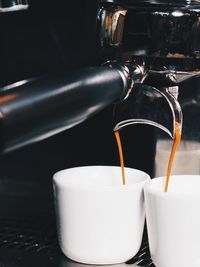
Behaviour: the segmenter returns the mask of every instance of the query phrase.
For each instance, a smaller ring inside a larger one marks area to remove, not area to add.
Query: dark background
[[[27,78],[55,72],[64,69],[68,70],[98,65],[103,62],[98,44],[96,29],[96,21],[98,1],[92,0],[67,1],[63,0],[52,1],[48,0],[35,0],[30,2],[29,10],[14,13],[0,14],[0,86]],[[2,186],[2,194],[26,196],[26,200],[34,198],[36,194],[42,198],[45,210],[47,204],[52,203],[52,175],[57,171],[69,167],[85,165],[119,165],[117,150],[112,129],[112,105],[88,121],[65,132],[42,142],[24,148],[6,155],[2,155],[0,161],[0,182]],[[121,132],[124,146],[125,162],[126,166],[138,168],[152,174],[153,170],[154,148],[154,136],[153,129],[147,126],[132,126]],[[36,206],[36,212],[40,209],[42,205]]]

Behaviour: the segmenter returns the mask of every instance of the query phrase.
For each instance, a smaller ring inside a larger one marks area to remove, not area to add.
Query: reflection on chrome
[[[182,11],[178,10],[172,12],[172,16],[177,17],[185,16],[184,15],[184,13]]]
[[[119,46],[122,40],[123,32],[124,20],[127,10],[125,9],[120,8],[119,10],[114,10],[114,12],[109,10],[108,11],[103,8],[102,8],[99,13],[99,20],[101,20],[101,34],[100,32],[101,38],[101,43],[103,46],[104,39],[107,39],[109,43],[113,46]]]
[[[131,93],[127,99],[116,106],[114,113],[114,119],[113,117],[114,125],[113,130],[116,131],[120,130],[125,127],[135,124],[147,124],[158,128],[166,132],[170,137],[174,138],[175,130],[175,123],[177,122],[182,130],[182,113],[180,105],[172,91],[167,88],[163,88],[161,91],[153,87],[142,84],[135,84]]]
[[[170,70],[171,66],[180,71],[192,71],[200,69],[200,63],[198,59],[200,58],[200,1],[155,1],[154,5],[151,1],[137,1],[125,3],[119,0],[116,5],[114,0],[110,3],[106,0],[100,6],[98,18],[99,28],[99,34],[100,44],[104,50],[113,51],[116,55],[121,54],[128,54],[132,56],[151,57],[146,64],[150,65],[151,69],[155,69],[154,66],[164,66]]]
[[[1,91],[6,91],[16,87],[18,87],[25,84],[29,81],[31,80],[29,80],[23,79],[25,80],[18,81],[14,83],[7,85],[2,88],[1,87]]]

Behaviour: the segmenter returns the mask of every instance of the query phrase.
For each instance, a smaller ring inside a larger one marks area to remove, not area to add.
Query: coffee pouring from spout
[[[175,130],[175,126],[177,122],[182,130],[182,111],[179,103],[177,99],[179,90],[178,86],[171,86],[159,88],[146,84],[145,81],[150,74],[146,68],[144,63],[140,64],[130,60],[122,63],[112,62],[105,63],[111,67],[116,67],[117,63],[121,65],[121,70],[126,73],[127,78],[129,83],[129,89],[124,99],[119,102],[115,104],[113,116],[113,130],[118,131],[127,126],[134,124],[145,124],[149,125],[154,126],[164,131],[169,134],[171,138],[174,138]]]

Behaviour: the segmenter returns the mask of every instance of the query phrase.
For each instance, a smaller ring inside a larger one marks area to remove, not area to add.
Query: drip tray
[[[127,262],[126,261],[126,265],[140,266],[147,267],[147,266],[150,267],[155,267],[155,266],[152,262],[150,255],[149,247],[148,242],[149,241],[144,240],[141,247],[140,251],[137,253],[135,257]],[[136,265],[133,265],[134,264]]]
[[[70,267],[75,267],[86,266],[81,264],[70,261],[62,254],[58,245],[54,219],[46,221],[48,219],[41,217],[28,218],[30,219],[17,218],[5,219],[0,221],[0,267]],[[148,243],[145,239],[138,254],[132,259],[126,263],[118,265],[121,266],[134,266],[154,267],[151,260],[148,245]]]

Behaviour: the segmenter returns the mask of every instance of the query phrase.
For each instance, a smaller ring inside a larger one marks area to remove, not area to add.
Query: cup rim
[[[88,165],[86,166],[80,166],[69,168],[64,169],[54,173],[53,178],[53,184],[54,182],[56,186],[60,186],[64,188],[75,188],[76,186],[77,190],[79,189],[92,189],[97,191],[106,190],[128,190],[136,186],[136,185],[143,184],[148,180],[150,180],[150,176],[145,172],[138,169],[127,167],[125,167],[125,171],[127,169],[132,170],[143,175],[144,178],[139,181],[135,182],[136,183],[122,185],[121,183],[114,186],[108,185],[100,185],[102,186],[91,184],[81,184],[81,186],[78,186],[74,184],[70,184],[62,183],[60,180],[60,174],[76,169],[85,168],[120,168],[118,169],[122,168],[120,166],[102,165]]]
[[[158,180],[165,180],[166,176],[159,176],[161,177],[156,177],[152,179],[146,181],[144,185],[144,192],[147,193],[157,196],[165,198],[172,198],[170,197],[176,198],[187,197],[200,198],[200,194],[198,195],[191,192],[176,192],[172,191],[164,192],[164,185],[162,191],[158,190],[157,188],[152,186],[152,184],[158,182]],[[172,175],[171,174],[170,179],[175,179],[178,177],[190,177],[190,180],[193,176],[193,178],[197,178],[198,177],[200,181],[200,175],[192,174],[185,174],[181,175],[181,174],[179,175]]]

